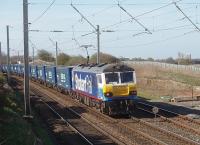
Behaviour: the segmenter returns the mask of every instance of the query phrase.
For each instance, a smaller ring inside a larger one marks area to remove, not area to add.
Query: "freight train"
[[[137,98],[136,77],[135,70],[132,68],[124,64],[109,64],[106,63],[102,64],[81,64],[73,67],[69,66],[65,66],[61,67],[50,66],[30,65],[30,72],[29,77],[33,80],[50,87],[54,88],[63,93],[67,93],[73,98],[77,99],[81,102],[91,107],[95,107],[105,114],[112,115],[125,115],[132,113],[135,109],[135,99]],[[11,64],[10,69],[11,74],[22,76],[24,75],[24,66],[17,64]],[[2,65],[1,69],[5,74],[8,68],[7,65]]]

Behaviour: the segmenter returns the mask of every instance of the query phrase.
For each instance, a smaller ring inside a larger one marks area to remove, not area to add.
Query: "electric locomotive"
[[[101,110],[104,114],[112,115],[123,114],[121,115],[132,113],[134,110],[134,101],[137,97],[136,78],[134,69],[126,65],[122,64],[101,64],[97,65],[80,65],[73,68],[72,73],[72,85],[73,95],[86,104],[90,106],[95,106]]]

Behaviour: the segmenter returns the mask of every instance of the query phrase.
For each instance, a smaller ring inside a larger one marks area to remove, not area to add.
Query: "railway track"
[[[149,118],[153,118],[154,119],[143,119],[150,123],[154,125],[179,135],[194,141],[200,144],[200,134],[199,122],[193,119],[186,117],[183,116],[173,112],[169,111],[168,110],[159,108],[159,111],[156,116],[158,117],[154,118],[154,116],[155,116],[151,108],[156,107],[147,103],[139,102],[137,107],[140,111],[138,112],[136,116],[138,117],[141,118],[145,116],[149,116]],[[138,114],[143,114],[142,116],[140,115],[138,116]],[[145,114],[143,113],[146,112]]]
[[[151,137],[156,138],[165,143],[166,144],[180,145],[185,144],[198,144],[198,142],[196,142],[184,136],[181,136],[172,132],[169,131],[165,128],[161,128],[161,127],[148,122],[138,118],[132,117],[132,120],[134,121],[127,120],[123,120],[124,123],[128,126],[137,130],[140,130],[141,132],[149,134]]]
[[[114,138],[111,139],[107,136],[110,136],[104,132],[101,131],[92,124],[91,123],[90,121],[83,117],[71,108],[66,107],[65,105],[59,104],[52,98],[49,95],[45,94],[40,93],[42,92],[34,88],[31,88],[32,91],[38,95],[40,95],[43,101],[45,100],[45,104],[46,104],[52,108],[51,110],[60,116],[60,118],[66,120],[65,118],[68,118],[67,121],[69,125],[73,127],[78,134],[90,144],[96,144],[101,145],[105,144],[114,145],[116,144],[123,145],[125,144],[121,142]],[[57,113],[60,112],[61,112],[62,116],[59,114]],[[55,104],[57,105],[52,105]],[[59,108],[57,107],[60,106]],[[48,102],[50,103],[47,103]]]
[[[105,134],[106,134],[111,138],[118,141],[117,145],[118,144],[135,144],[133,145],[142,144],[150,145],[157,144],[163,144],[161,145],[165,144],[161,142],[160,141],[150,137],[149,135],[143,133],[129,128],[123,125],[121,127],[120,122],[116,121],[116,120],[104,115],[103,116],[94,112],[93,113],[94,109],[85,109],[89,107],[84,105],[77,102],[76,101],[74,106],[74,99],[72,104],[71,100],[69,104],[69,97],[68,99],[65,95],[55,92],[55,91],[45,87],[46,90],[41,89],[42,86],[39,87],[35,85],[31,84],[31,89],[33,92],[37,92],[41,95],[43,96],[47,96],[53,100],[57,102],[63,106],[70,109],[81,117],[88,121],[91,125],[97,127],[99,131],[100,130]],[[62,99],[61,96],[65,98],[65,100]],[[75,106],[79,106],[80,107],[75,107]]]
[[[159,111],[157,115],[163,116],[164,117],[169,118],[175,122],[180,122],[178,123],[186,125],[195,130],[199,133],[198,134],[200,133],[200,121],[195,120],[190,118],[176,113],[162,108],[159,108]],[[138,107],[143,108],[141,109],[149,110],[147,111],[152,112],[152,108],[156,106],[153,106],[153,105],[146,103],[142,102],[138,102]]]
[[[77,102],[63,94],[56,92],[56,91],[37,84],[38,85],[32,83],[30,88],[34,88],[41,91],[39,92],[42,93],[53,99],[64,106],[67,106],[68,108],[72,108],[75,112],[81,115],[81,117],[85,118],[94,124],[94,125],[113,137],[113,138],[117,138],[121,142],[125,144],[160,144],[164,145],[169,144],[178,144],[176,145],[183,144],[198,144],[198,143],[186,138],[182,137],[178,135],[152,125],[150,123],[139,120],[134,118],[130,119],[114,119],[100,113],[94,109],[91,108]],[[75,106],[79,106],[80,107],[75,107]]]
[[[45,98],[46,99],[39,97],[38,97],[34,95],[34,96],[31,97],[31,99],[36,99],[37,101],[35,102],[39,102],[45,105],[43,107],[45,106],[49,110],[56,116],[57,116],[56,123],[57,125],[62,124],[66,124],[65,127],[66,128],[67,128],[67,132],[71,132],[71,137],[73,133],[77,137],[72,139],[76,139],[73,144],[80,143],[80,144],[89,145],[94,145],[94,143],[93,143],[85,136],[73,125],[66,119],[64,118],[66,117],[62,116],[63,115],[59,113],[60,111],[58,110],[58,106],[54,106],[51,101]],[[63,145],[67,142],[63,142],[61,143],[58,144],[63,144]],[[51,125],[52,123],[52,118],[51,120]],[[64,130],[66,131],[66,129]]]
[[[48,127],[49,132],[51,137],[53,137],[52,141],[53,139],[54,144],[64,145],[68,144],[73,145],[81,144],[86,145],[93,145],[93,143],[85,136],[74,126],[62,115],[64,114],[59,113],[58,109],[60,110],[61,108],[55,104],[53,104],[51,100],[47,100],[47,99],[36,96],[32,91],[31,93],[31,101],[32,105],[41,117],[43,121]],[[17,82],[12,80],[12,84],[14,84],[12,87],[14,90],[19,92],[23,93],[23,88],[22,83],[17,83]],[[56,137],[54,137],[50,134],[52,134]]]

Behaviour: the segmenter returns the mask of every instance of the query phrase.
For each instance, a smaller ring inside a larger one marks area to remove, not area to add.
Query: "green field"
[[[193,86],[200,86],[200,77],[197,77],[184,74],[180,73],[170,72],[162,72],[159,74],[161,78],[162,77],[165,76],[163,77],[171,80],[175,80],[174,81],[183,83]]]

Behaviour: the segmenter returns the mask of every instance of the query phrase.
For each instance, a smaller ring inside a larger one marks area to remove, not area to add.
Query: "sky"
[[[99,25],[101,30],[100,41],[100,51],[102,52],[111,54],[118,57],[127,57],[132,58],[137,57],[148,58],[150,57],[159,59],[162,58],[172,57],[177,58],[179,52],[192,55],[192,58],[200,58],[200,32],[177,8],[172,2],[171,0],[116,0],[103,0],[99,1],[89,0],[57,0],[50,6],[53,0],[29,0],[29,32],[29,52],[31,56],[34,47],[36,53],[39,49],[44,49],[51,52],[55,55],[55,41],[58,41],[59,53],[63,52],[72,55],[79,55],[86,56],[85,50],[79,46],[84,45],[92,45],[88,50],[90,55],[94,54],[97,50],[97,40],[96,33],[90,33],[94,32],[94,28],[91,26],[72,8],[71,3],[90,21],[93,26]],[[19,52],[21,56],[23,53],[23,0],[1,0],[0,11],[0,40],[2,43],[2,50],[6,53],[6,25],[9,25],[10,31],[10,43],[11,55],[15,55]],[[181,9],[198,28],[200,28],[200,4],[199,0],[183,0],[176,3]],[[117,6],[118,3],[140,23],[138,23]],[[151,34],[146,32],[145,28],[148,29]],[[57,30],[61,31],[63,32],[51,32]]]

